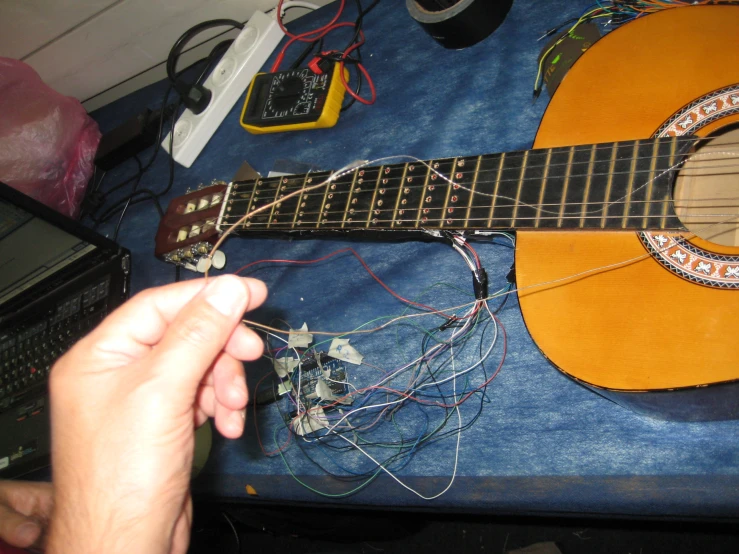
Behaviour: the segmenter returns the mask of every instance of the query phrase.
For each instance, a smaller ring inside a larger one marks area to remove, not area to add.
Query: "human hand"
[[[194,445],[194,428],[213,416],[218,430],[228,438],[236,438],[243,432],[247,391],[241,360],[255,360],[262,354],[263,344],[256,334],[239,323],[244,312],[260,305],[266,297],[266,287],[259,280],[222,276],[208,280],[194,280],[145,291],[124,304],[57,362],[50,375],[53,477],[56,505],[49,538],[49,553],[184,553],[188,547],[192,510],[189,487]]]
[[[52,510],[53,502],[52,487],[51,483],[18,481],[0,481],[0,545],[4,540],[8,545],[22,548],[39,547],[43,545],[45,532]]]

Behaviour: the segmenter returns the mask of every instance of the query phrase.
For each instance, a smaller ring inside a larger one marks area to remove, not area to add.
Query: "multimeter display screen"
[[[242,121],[244,125],[274,126],[315,121],[321,116],[329,91],[333,68],[319,76],[308,68],[292,70],[276,73],[259,75],[255,78],[248,103]]]

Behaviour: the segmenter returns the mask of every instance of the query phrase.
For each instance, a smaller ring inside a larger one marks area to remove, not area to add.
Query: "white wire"
[[[265,330],[265,334],[277,339],[286,344],[288,344],[288,347],[293,350],[297,357],[297,361],[298,381],[296,393],[295,392],[296,405],[298,409],[298,412],[300,412],[301,408],[304,408],[300,399],[301,384],[302,374],[302,365],[301,361],[302,357],[295,347],[289,346],[289,342],[283,338],[275,334]],[[291,383],[293,381],[290,379]]]
[[[279,17],[284,17],[285,13],[289,8],[294,7],[299,7],[313,10],[317,10],[320,6],[312,3],[299,0],[286,0],[282,5],[282,11]]]
[[[462,419],[458,403],[455,407],[458,418],[457,440],[453,472],[450,481],[444,489],[435,495],[431,496],[425,496],[405,483],[377,460],[369,453],[356,443],[347,438],[343,434],[333,433],[352,445],[375,464],[383,471],[404,488],[424,500],[430,501],[438,498],[447,492],[453,484],[457,474],[461,439]],[[454,364],[453,345],[450,345],[451,349],[452,370],[455,374]],[[456,402],[456,374],[453,383],[453,396]]]

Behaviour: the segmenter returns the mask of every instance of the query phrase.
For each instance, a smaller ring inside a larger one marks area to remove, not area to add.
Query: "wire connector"
[[[483,267],[472,271],[473,281],[473,287],[476,300],[482,300],[488,298],[488,277],[486,272]]]

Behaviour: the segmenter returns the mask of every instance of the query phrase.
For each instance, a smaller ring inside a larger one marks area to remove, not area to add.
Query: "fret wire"
[[[447,190],[442,213],[445,214],[447,213],[449,199],[451,195],[451,191],[453,190],[453,186],[447,186]],[[458,158],[455,158],[454,157],[450,173],[454,178],[456,171],[456,166],[458,162]],[[442,217],[440,228],[444,226],[444,220]],[[452,217],[447,219],[453,219]]]
[[[559,216],[557,223],[557,228],[561,227],[565,209],[565,202],[570,179],[572,160],[574,156],[575,147],[571,145],[569,153],[568,160],[562,194],[562,199]]]
[[[620,144],[617,142],[612,143],[612,149],[610,162],[609,169],[609,174],[605,192],[604,199],[603,219],[601,224],[601,228],[605,228],[605,224],[607,216],[608,208],[608,202],[612,185],[613,175],[613,170],[615,166],[618,146]]]
[[[523,156],[521,170],[518,182],[516,195],[513,209],[512,214],[511,223],[511,227],[515,227],[516,218],[520,202],[521,191],[523,184],[523,180],[526,170],[526,163],[527,165],[529,151],[526,151],[525,155]]]
[[[323,211],[329,191],[332,183],[328,180],[334,173],[334,171],[331,171],[328,178],[324,188],[324,195],[320,210],[319,211],[316,224],[317,229],[322,223],[322,215]]]
[[[580,227],[584,227],[584,218],[586,214],[586,210],[587,202],[589,195],[592,178],[593,169],[595,162],[596,153],[595,144],[591,148],[591,153],[589,161],[587,176],[584,195],[582,205]]]
[[[397,216],[398,209],[403,189],[405,184],[404,182],[406,178],[407,173],[410,162],[409,162],[404,165],[402,176],[400,180],[400,185],[398,188],[398,193],[396,199],[394,210],[393,221],[391,227],[395,228],[395,223]]]
[[[506,153],[501,153],[500,158],[492,199],[488,221],[488,227],[491,228],[492,226],[493,216],[496,204],[501,177],[503,169],[504,162],[506,157]]]
[[[382,178],[384,165],[379,167],[379,169],[375,187],[370,205],[370,209],[368,211],[368,216],[365,227],[369,229],[372,214],[372,210],[373,210],[376,198],[380,183]]]
[[[435,160],[430,160],[427,165],[426,177],[424,181],[422,194],[420,196],[419,204],[416,217],[415,228],[419,228],[423,207],[424,200],[426,196],[428,184],[433,166]],[[448,182],[446,186],[449,186]]]
[[[630,199],[633,189],[634,175],[634,171],[636,167],[636,161],[635,157],[638,153],[639,144],[639,140],[635,140],[633,148],[633,155],[631,161],[627,189],[625,194],[626,200],[624,204],[622,228],[626,227],[627,220],[631,206]]]
[[[644,203],[644,216],[642,226],[646,227],[648,222],[648,218],[650,210],[650,201],[652,196],[653,186],[656,174],[656,155],[659,149],[659,141],[654,141],[652,149],[652,159],[650,163],[650,176],[647,187],[646,196],[646,200]]]
[[[352,198],[353,193],[360,170],[356,168],[352,182],[350,188],[348,191],[347,200],[344,211],[341,227],[344,228],[346,223],[347,216],[349,212],[350,207],[350,203]]]
[[[470,192],[467,210],[466,222],[470,218],[473,201],[475,197],[475,191],[479,174],[479,170],[482,160],[482,155],[477,157],[476,166],[474,172],[472,182],[472,187],[470,188]]]
[[[295,226],[298,220],[298,216],[300,212],[301,206],[303,199],[305,190],[304,190],[308,183],[309,179],[310,173],[305,175],[301,189],[301,193],[298,198],[296,205],[295,212],[293,219],[293,226]]]
[[[256,197],[256,193],[257,187],[261,181],[258,179],[254,181],[254,184],[249,202],[247,206],[246,212],[248,214],[251,210],[254,200]],[[242,227],[246,228],[248,221],[249,220],[245,220],[242,224]]]
[[[546,160],[544,166],[544,172],[541,181],[539,197],[539,202],[537,208],[537,217],[535,227],[539,228],[539,219],[541,214],[546,186],[546,181],[547,181],[552,153],[553,149],[549,148],[547,151],[547,155]]]
[[[674,162],[677,152],[677,140],[673,140],[671,145],[669,159],[669,167],[673,167],[675,165]],[[667,213],[667,204],[664,202],[662,210],[662,220],[661,225],[664,226],[666,221]],[[669,198],[669,194],[668,192],[664,198]]]
[[[281,177],[277,183],[275,195],[268,219],[268,228],[272,221],[273,221],[274,213],[278,203],[278,200],[283,182],[288,180]]]

